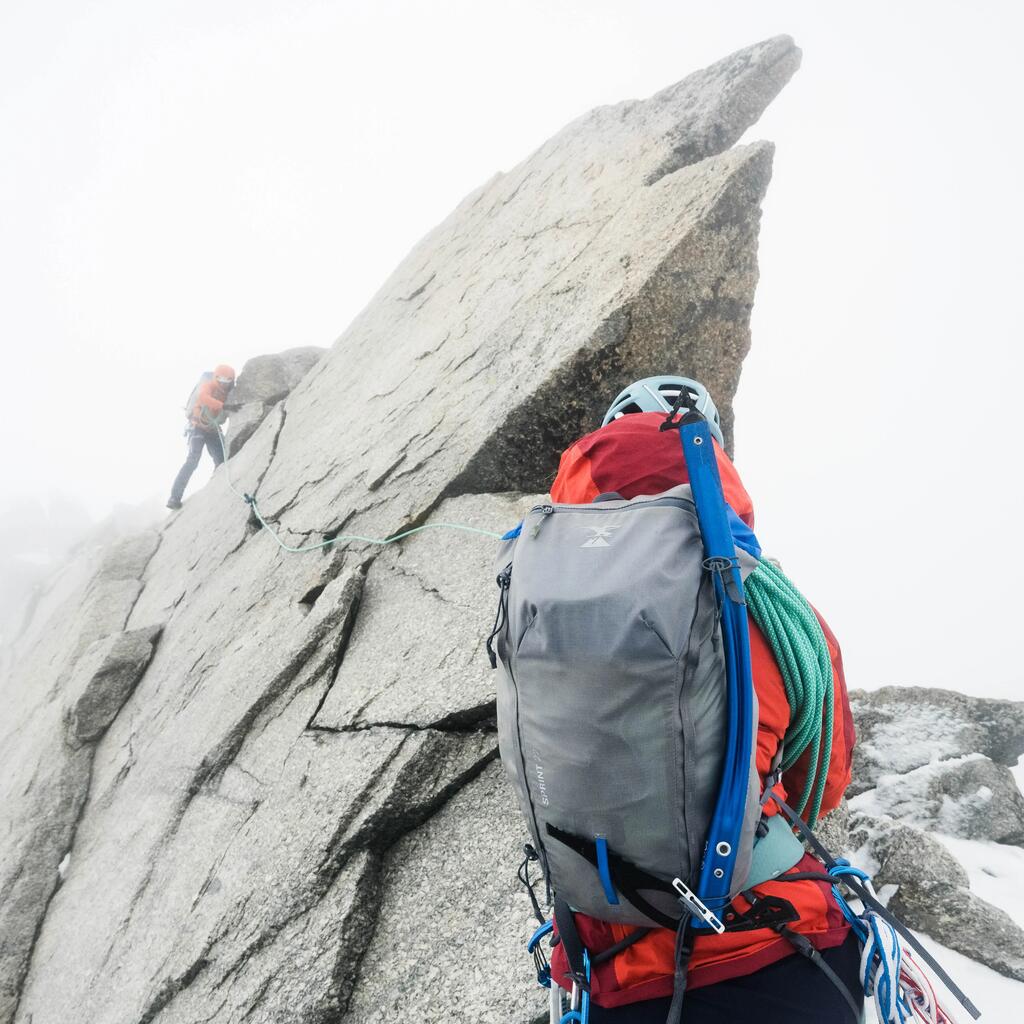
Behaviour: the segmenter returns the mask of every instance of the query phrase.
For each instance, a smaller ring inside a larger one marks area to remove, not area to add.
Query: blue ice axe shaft
[[[711,570],[721,617],[727,682],[727,738],[719,797],[710,825],[697,896],[712,910],[728,905],[745,813],[753,741],[754,700],[747,613],[741,576],[730,526],[711,434],[705,418],[692,411],[685,414],[678,427],[705,551],[705,566]]]

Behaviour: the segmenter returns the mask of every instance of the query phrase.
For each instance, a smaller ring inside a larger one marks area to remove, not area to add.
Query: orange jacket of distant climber
[[[550,490],[554,502],[587,503],[600,494],[613,491],[628,499],[641,494],[656,494],[689,481],[676,431],[659,432],[664,416],[659,413],[639,413],[621,417],[576,442],[563,453],[558,474]],[[597,1004],[610,1007],[673,994],[675,932],[656,928],[631,947],[595,968],[591,991]],[[695,988],[749,974],[795,952],[790,942],[769,929],[699,935],[690,962],[688,988]],[[758,699],[757,768],[764,779],[789,724],[790,711],[780,670],[764,636],[751,619],[749,625],[753,680]],[[803,934],[820,950],[837,946],[845,940],[849,928],[825,883],[806,881],[768,882],[754,888],[757,893],[779,896],[791,902],[801,917],[790,927]],[[850,780],[854,730],[838,643],[819,615],[832,657],[836,709],[832,750],[821,814],[836,808]],[[753,505],[731,461],[715,441],[715,448],[726,501],[747,525],[754,528]],[[575,914],[580,937],[588,948],[597,951],[611,947],[635,929]],[[786,773],[777,791],[800,793],[809,768],[809,752]],[[562,977],[568,969],[560,944],[553,950],[553,975]],[[822,869],[808,855],[790,871]],[[778,808],[769,801],[764,813],[775,814]],[[748,909],[741,896],[735,903],[742,910]]]
[[[215,367],[212,376],[199,385],[194,403],[189,411],[189,422],[193,428],[211,433],[223,419],[224,403],[230,391],[230,385],[222,385],[217,378],[228,378],[233,382],[236,375],[232,367],[223,364]]]

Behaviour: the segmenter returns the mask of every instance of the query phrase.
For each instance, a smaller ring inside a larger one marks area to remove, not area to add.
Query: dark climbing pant
[[[223,452],[220,440],[216,432],[208,433],[194,429],[188,436],[188,454],[185,462],[174,480],[170,497],[172,501],[181,501],[188,483],[200,461],[204,447],[209,453],[215,465],[219,466],[223,461]]]
[[[682,1024],[850,1024],[854,1024],[851,1010],[834,983],[813,963],[795,953],[752,974],[686,992],[682,1015]],[[664,998],[644,1001],[614,1009],[591,1006],[590,1024],[664,1024],[672,1000]],[[823,958],[845,984],[859,1004],[863,1002],[863,991],[859,978],[860,948],[853,932],[842,945],[823,952]]]

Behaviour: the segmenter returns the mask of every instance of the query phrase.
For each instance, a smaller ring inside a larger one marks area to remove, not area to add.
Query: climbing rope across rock
[[[295,546],[287,544],[264,518],[260,512],[255,495],[240,491],[235,485],[231,477],[227,447],[223,433],[218,425],[214,423],[224,457],[224,468],[227,484],[230,490],[250,507],[255,518],[260,525],[274,540],[283,551],[290,553],[305,553],[324,549],[341,543],[358,542],[381,546],[390,545],[415,534],[429,530],[438,529],[454,530],[488,537],[498,540],[502,539],[505,534],[481,529],[463,524],[445,523],[430,523],[409,529],[385,538],[375,538],[353,534],[342,534],[314,544]]]

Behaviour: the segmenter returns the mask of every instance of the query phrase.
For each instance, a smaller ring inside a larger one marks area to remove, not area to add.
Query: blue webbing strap
[[[607,902],[611,905],[619,905],[619,900],[612,879],[609,862],[607,839],[599,835],[595,840],[598,871],[601,883]]]
[[[686,413],[678,426],[705,551],[705,565],[712,573],[721,616],[727,675],[727,741],[718,801],[710,824],[698,891],[699,898],[712,910],[728,905],[745,815],[753,741],[753,695],[747,615],[743,587],[712,439],[706,420],[695,412]]]

